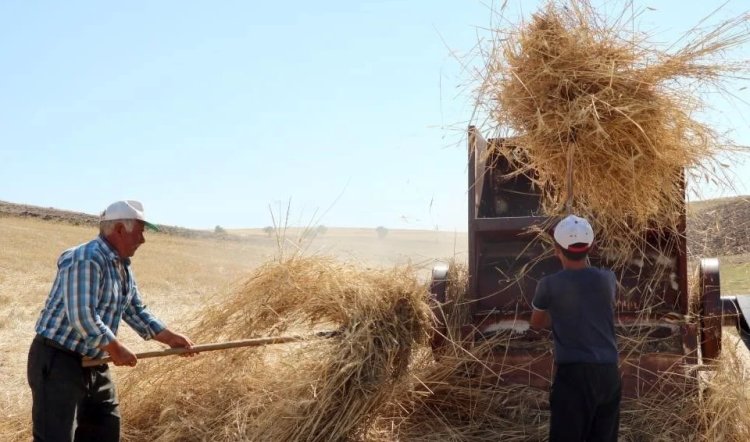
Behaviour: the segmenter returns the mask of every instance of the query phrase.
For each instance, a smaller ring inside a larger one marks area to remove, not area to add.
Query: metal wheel
[[[448,264],[440,263],[433,267],[429,291],[430,303],[434,318],[433,330],[431,338],[431,345],[433,352],[437,352],[445,345],[445,337],[447,330],[448,319],[442,306],[446,303],[450,276],[450,268]]]
[[[702,357],[705,363],[720,356],[721,348],[722,318],[722,305],[720,293],[720,285],[719,262],[717,258],[703,258],[700,263],[699,285],[700,291],[700,333]]]

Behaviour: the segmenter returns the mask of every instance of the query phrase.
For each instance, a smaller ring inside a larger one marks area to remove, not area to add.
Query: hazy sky
[[[319,223],[328,226],[410,228],[466,230],[466,154],[464,132],[473,111],[471,79],[458,62],[472,63],[471,53],[493,18],[490,6],[477,0],[323,1],[216,1],[48,2],[0,1],[0,200],[95,213],[117,198],[141,199],[153,222],[197,228],[261,227],[272,224],[270,212],[291,204],[291,224]],[[654,1],[635,1],[635,9],[643,10],[642,27],[669,43],[725,1]],[[732,109],[719,102],[707,118],[721,130],[732,130],[735,141],[750,145],[750,124],[740,114],[750,109],[750,103]],[[738,193],[749,193],[750,168],[734,164]],[[509,11],[527,14],[536,9],[537,1],[509,1]],[[731,1],[714,22],[740,12],[743,1]],[[750,47],[727,56],[750,59]],[[750,102],[750,90],[735,91]],[[594,1],[611,7],[613,1]]]

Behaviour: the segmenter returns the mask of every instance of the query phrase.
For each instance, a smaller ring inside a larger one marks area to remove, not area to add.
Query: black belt
[[[65,347],[59,343],[53,340],[43,336],[37,334],[34,339],[34,340],[39,342],[48,347],[50,347],[70,355],[75,356],[82,359],[82,355]]]

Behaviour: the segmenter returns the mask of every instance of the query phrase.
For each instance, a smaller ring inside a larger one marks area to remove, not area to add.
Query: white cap
[[[141,202],[133,200],[124,200],[120,201],[117,201],[109,205],[101,214],[100,221],[123,220],[142,220],[146,226],[154,230],[158,230],[158,228],[153,224],[146,221],[144,214],[143,206]]]
[[[593,242],[594,238],[594,233],[592,227],[586,219],[573,215],[569,215],[560,221],[556,226],[554,230],[554,239],[561,247],[572,252],[584,252],[588,250]],[[585,244],[585,247],[570,247],[574,244]]]

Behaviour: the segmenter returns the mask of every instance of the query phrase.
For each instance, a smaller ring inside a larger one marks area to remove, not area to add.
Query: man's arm
[[[107,352],[116,366],[124,365],[135,366],[137,359],[131,351],[117,340],[114,334],[103,321],[97,310],[97,304],[99,300],[98,288],[102,278],[102,270],[98,264],[90,260],[78,260],[60,271],[60,279],[63,286],[63,296],[67,316],[71,325],[83,337],[87,347],[99,348]]]
[[[549,328],[551,324],[551,320],[550,316],[547,311],[541,310],[534,308],[531,315],[530,324],[531,328],[539,330],[537,329]]]
[[[102,319],[96,307],[99,301],[99,288],[102,278],[102,271],[98,264],[90,260],[78,260],[73,262],[67,267],[60,269],[59,277],[65,309],[65,313],[71,325],[84,340],[87,347],[94,348],[103,348],[116,339],[114,334]]]
[[[166,329],[166,325],[152,314],[142,302],[137,286],[134,281],[133,288],[134,293],[131,298],[130,304],[125,307],[123,314],[123,320],[140,336],[146,340],[153,338],[161,332]]]
[[[189,338],[182,334],[174,332],[168,329],[165,324],[155,317],[142,302],[139,292],[134,282],[133,288],[134,292],[130,304],[125,310],[123,318],[139,335],[145,339],[152,338],[173,348],[191,348],[195,345]],[[182,356],[191,356],[196,353],[186,353]]]

